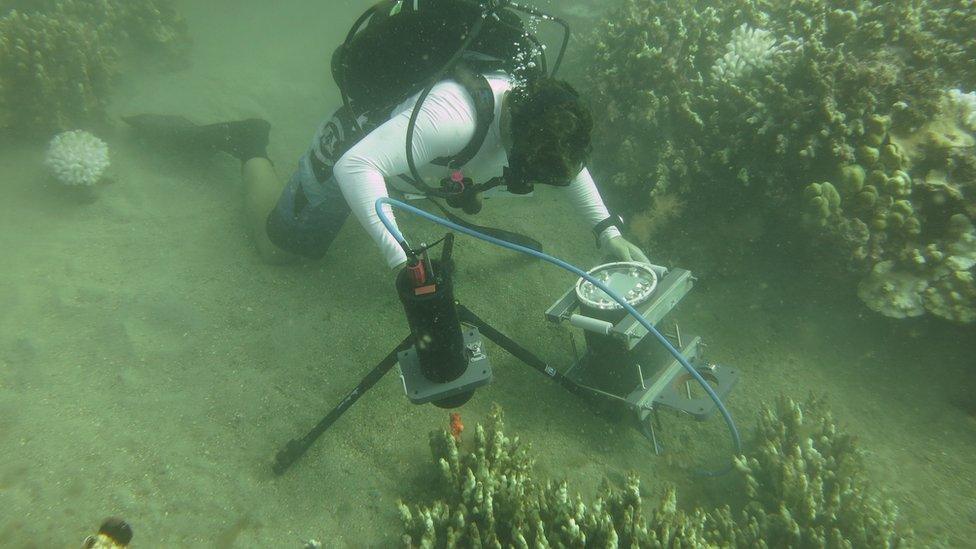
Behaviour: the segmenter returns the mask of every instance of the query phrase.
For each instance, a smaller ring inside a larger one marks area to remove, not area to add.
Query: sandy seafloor
[[[0,547],[75,547],[107,515],[125,516],[134,526],[139,547],[295,547],[313,537],[332,547],[390,546],[400,531],[394,503],[398,497],[420,497],[430,472],[427,432],[447,425],[446,411],[409,405],[392,373],[354,406],[286,476],[276,479],[269,470],[275,449],[311,426],[407,332],[390,273],[358,224],[348,223],[324,262],[271,267],[260,262],[243,229],[238,165],[227,157],[193,161],[148,148],[132,140],[117,121],[101,133],[112,149],[111,184],[97,188],[95,201],[82,202],[51,185],[42,167],[43,145],[3,137],[0,156]],[[711,360],[738,366],[743,379],[727,403],[745,435],[751,431],[759,404],[783,393],[801,399],[812,391],[826,396],[840,423],[860,438],[871,478],[893,498],[923,545],[968,547],[976,537],[976,421],[973,416],[975,330],[934,321],[889,321],[863,308],[849,290],[833,290],[796,267],[747,251],[734,261],[712,261],[694,247],[701,238],[729,238],[729,247],[748,250],[754,243],[730,230],[688,236],[687,251],[653,259],[695,270],[700,284],[681,308],[684,330],[706,335]],[[123,78],[112,106],[112,116],[137,112],[179,113],[202,122],[263,115],[274,123],[271,155],[286,178],[319,120],[337,104],[328,72],[328,56],[366,1],[241,3],[216,0],[183,6],[195,40],[190,67],[173,74],[133,69]],[[686,463],[719,462],[729,446],[719,419],[700,424],[666,416],[663,437],[673,452],[656,458],[640,434],[593,415],[572,396],[492,346],[495,382],[461,410],[470,429],[496,401],[505,408],[509,429],[534,445],[539,474],[565,478],[590,497],[604,475],[619,481],[629,469],[640,471],[652,505],[665,484],[677,484],[681,504],[724,502],[731,482],[694,479]],[[573,280],[570,275],[469,239],[458,240],[458,297],[495,325],[555,364],[569,364],[567,330],[547,325],[542,313]],[[525,232],[542,240],[553,254],[587,266],[599,261],[590,235],[557,190],[541,190],[536,198],[489,205],[478,222]],[[401,216],[401,226],[418,241],[438,230]]]

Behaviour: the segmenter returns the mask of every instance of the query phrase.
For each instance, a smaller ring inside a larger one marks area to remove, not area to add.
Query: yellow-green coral
[[[156,55],[162,54],[167,61],[179,63],[183,58],[190,43],[186,22],[176,9],[174,0],[48,0],[39,2],[41,11],[56,10],[67,18],[88,23],[98,28],[111,43],[117,45],[129,45],[146,50]]]
[[[702,547],[709,546],[706,524],[709,519],[705,512],[697,510],[689,514],[677,509],[675,491],[668,490],[659,504],[645,516],[637,476],[631,474],[622,490],[605,483],[600,496],[591,504],[585,503],[580,495],[571,493],[566,482],[539,482],[532,477],[532,461],[517,437],[510,438],[504,434],[500,408],[495,406],[485,426],[478,425],[473,450],[465,453],[445,430],[431,434],[431,448],[440,471],[445,497],[428,506],[409,506],[401,502],[398,506],[404,527],[403,542],[408,547]]]
[[[819,183],[812,183],[805,188],[804,193],[804,197],[806,201],[806,216],[808,221],[822,226],[826,226],[831,217],[835,217],[841,214],[841,198],[835,187],[829,182],[823,182]]]
[[[869,487],[863,475],[862,455],[851,436],[840,431],[821,401],[812,399],[802,406],[789,398],[779,398],[775,407],[763,407],[756,431],[756,450],[748,456],[736,459],[736,467],[743,479],[751,502],[746,507],[738,528],[737,545],[745,547],[869,547],[884,548],[905,546],[905,540],[896,525],[897,511],[889,501],[879,499]]]
[[[53,128],[62,129],[97,118],[105,107],[112,79],[116,72],[116,50],[104,42],[100,33],[94,26],[53,13],[24,13],[13,11],[0,19],[0,113],[6,125],[21,129],[45,130]]]
[[[957,214],[951,218],[947,233],[948,237],[942,248],[933,244],[928,250],[933,282],[924,290],[923,300],[927,309],[938,316],[958,322],[976,322],[976,283],[973,271],[976,266],[976,232],[971,221],[962,214]]]
[[[958,121],[938,117],[914,133],[896,138],[885,132],[887,120],[874,116],[865,121],[866,140],[881,144],[876,148],[865,142],[858,149],[858,163],[841,165],[837,171],[836,187],[846,208],[836,211],[825,199],[824,183],[811,184],[805,189],[806,215],[856,261],[868,262],[871,271],[859,282],[858,294],[869,307],[887,316],[899,318],[922,315],[927,311],[937,316],[960,322],[976,322],[976,288],[972,283],[973,265],[964,259],[968,254],[948,252],[949,247],[959,248],[971,232],[968,215],[972,215],[976,177],[976,149],[970,146],[958,147],[958,143],[970,143],[955,136],[959,132]],[[911,174],[914,170],[920,173],[916,182]]]
[[[841,169],[840,182],[840,189],[846,194],[851,195],[855,195],[861,192],[864,187],[866,175],[863,167],[856,164],[843,166]]]
[[[875,147],[880,147],[883,143],[891,124],[891,120],[890,116],[884,116],[876,114],[868,117],[865,122],[865,138],[866,146]]]
[[[606,483],[592,504],[570,491],[567,482],[540,482],[533,478],[531,457],[517,439],[504,435],[500,410],[495,406],[485,427],[478,425],[473,449],[465,452],[445,430],[431,435],[431,447],[441,475],[444,497],[429,505],[398,504],[404,529],[402,539],[406,547],[624,547],[647,548],[886,547],[905,546],[905,538],[895,525],[896,513],[890,503],[878,500],[863,478],[860,454],[852,437],[841,432],[818,400],[803,405],[781,398],[775,408],[763,408],[755,435],[755,449],[735,459],[746,502],[732,501],[738,512],[728,505],[711,512],[698,508],[687,512],[678,508],[675,489],[669,488],[653,508],[644,508],[638,476],[631,474],[621,489]]]

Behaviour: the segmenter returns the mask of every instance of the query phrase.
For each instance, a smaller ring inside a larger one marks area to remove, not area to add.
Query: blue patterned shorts
[[[353,129],[352,119],[341,107],[333,117],[321,125],[314,138],[312,146],[301,159],[298,167],[285,187],[276,205],[267,218],[266,227],[269,238],[277,246],[289,252],[317,260],[325,255],[349,214],[350,209],[332,173],[332,167],[342,154],[358,141],[362,136]]]

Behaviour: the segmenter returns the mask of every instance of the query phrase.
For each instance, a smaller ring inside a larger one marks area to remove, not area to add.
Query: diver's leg
[[[295,261],[299,257],[276,246],[269,238],[266,228],[266,219],[276,204],[284,186],[277,175],[267,153],[271,126],[267,121],[260,119],[248,119],[243,120],[200,126],[195,137],[202,144],[230,154],[241,161],[246,226],[262,259],[275,264]]]
[[[225,152],[241,161],[246,225],[262,258],[269,262],[280,263],[293,260],[298,257],[275,245],[268,236],[265,220],[274,208],[285,185],[278,179],[267,153],[271,124],[263,119],[255,118],[204,125],[199,125],[179,116],[147,114],[122,117],[139,136],[153,142],[198,153]]]
[[[267,153],[271,126],[267,121],[260,119],[248,119],[202,126],[199,128],[196,137],[201,144],[232,155],[241,161],[246,226],[259,254],[264,261],[276,264],[291,262],[297,260],[298,256],[288,252],[275,245],[269,238],[266,228],[266,218],[275,206],[284,187],[283,183],[278,177]]]
[[[258,232],[263,221],[265,241],[261,243],[265,251],[270,243],[278,249],[302,258],[319,259],[325,256],[350,213],[349,207],[332,173],[333,164],[359,137],[358,133],[349,131],[353,119],[341,108],[320,126],[313,140],[313,146],[300,158],[297,168],[277,194],[267,182],[273,170],[269,164],[245,162],[245,181],[249,186],[249,204],[254,232]],[[268,206],[273,206],[265,219],[260,219],[261,213],[269,210]]]
[[[242,175],[244,190],[245,213],[247,227],[261,256],[265,261],[276,264],[289,262],[297,260],[298,256],[281,249],[270,240],[266,228],[266,222],[268,215],[275,207],[284,187],[284,183],[279,179],[272,164],[267,158],[255,157],[243,162],[242,167]]]

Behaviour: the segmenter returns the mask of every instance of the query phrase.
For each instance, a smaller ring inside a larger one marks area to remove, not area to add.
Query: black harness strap
[[[494,92],[484,75],[474,71],[464,63],[458,63],[451,77],[461,85],[473,100],[475,111],[475,130],[470,142],[455,156],[434,159],[431,164],[455,168],[459,168],[469,162],[480,150],[487,136],[495,117],[495,103]],[[352,112],[343,108],[336,113],[336,120],[330,122],[330,134],[336,136],[337,140],[332,151],[332,162],[337,161],[340,156],[386,119],[389,115],[389,108],[377,109],[365,114],[366,121],[361,128]],[[331,174],[331,166],[324,165],[316,156],[312,154],[312,166],[318,181],[325,181]],[[494,65],[484,62],[485,69],[491,69]],[[405,181],[414,184],[410,177],[404,177]]]
[[[455,81],[459,83],[472,98],[475,107],[476,125],[474,134],[466,146],[457,154],[452,157],[444,157],[432,160],[432,164],[457,168],[466,164],[476,155],[483,145],[494,119],[495,105],[494,93],[485,76],[472,70],[463,63],[458,63],[452,75]]]

